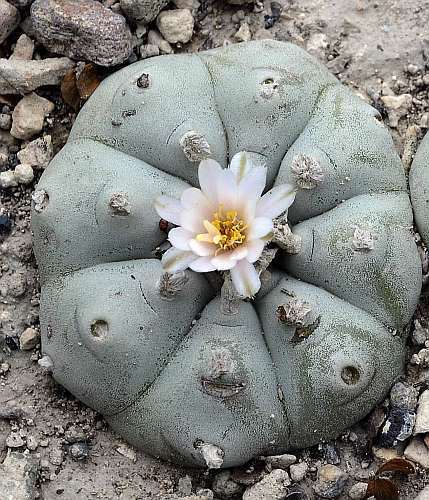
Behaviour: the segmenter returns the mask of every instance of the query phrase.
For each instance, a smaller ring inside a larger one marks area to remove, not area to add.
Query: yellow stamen
[[[228,251],[236,248],[244,242],[246,238],[245,232],[247,226],[242,219],[239,219],[237,211],[227,211],[225,215],[223,213],[222,206],[220,206],[218,212],[214,213],[212,222],[205,220],[203,224],[208,233],[197,234],[196,239],[199,241],[213,243],[218,246],[217,253],[221,251]]]

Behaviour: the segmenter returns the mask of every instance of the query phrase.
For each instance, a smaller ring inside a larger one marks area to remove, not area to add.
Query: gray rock
[[[336,466],[328,464],[323,466],[320,468],[317,483],[313,487],[316,494],[323,498],[336,498],[342,493],[348,477],[346,473]]]
[[[70,445],[69,449],[69,453],[73,460],[78,461],[82,461],[87,459],[89,455],[89,448],[87,443],[85,442],[78,442]]]
[[[235,496],[239,495],[243,490],[242,486],[231,479],[231,471],[227,470],[219,473],[215,476],[213,481],[212,488],[214,492],[219,498],[224,499],[228,499]]]
[[[351,499],[356,500],[361,500],[365,498],[366,493],[368,484],[363,482],[358,482],[351,487],[348,493],[348,495]]]
[[[34,174],[33,170],[31,166],[27,164],[20,164],[16,166],[14,170],[15,178],[19,184],[21,184],[26,185],[31,183],[34,178]]]
[[[295,463],[297,459],[295,455],[287,454],[283,454],[281,455],[276,455],[264,457],[263,458],[265,462],[275,468],[285,469],[286,470],[291,464]]]
[[[390,404],[397,407],[406,409],[412,411],[414,411],[417,405],[417,402],[419,391],[411,385],[407,383],[399,382],[392,387],[390,395]]]
[[[52,465],[59,466],[63,463],[65,456],[64,450],[60,447],[59,446],[51,449],[49,453],[49,461]]]
[[[10,448],[14,449],[15,448],[19,448],[23,447],[25,443],[19,433],[15,432],[11,432],[8,436],[6,440],[6,445]]]
[[[289,476],[287,472],[281,469],[275,469],[267,475],[259,482],[247,488],[242,496],[243,500],[282,500],[286,498],[288,491],[287,487],[291,484]]]
[[[158,31],[154,30],[149,30],[148,35],[148,44],[153,45],[158,47],[161,54],[172,54],[174,51],[172,47],[168,41],[164,39],[160,33]]]
[[[35,486],[38,473],[38,468],[35,462],[29,457],[17,452],[9,453],[0,467],[0,491],[2,495],[2,500],[34,500],[36,493]]]
[[[429,450],[423,441],[421,437],[416,437],[412,439],[412,440],[405,450],[404,453],[404,457],[420,465],[426,469],[429,469]]]
[[[0,93],[11,94],[26,94],[42,86],[53,85],[58,85],[62,80],[67,71],[74,67],[74,62],[65,57],[63,58],[52,58],[40,60],[34,60],[30,61],[21,59],[0,59]]]
[[[20,100],[14,109],[12,116],[12,127],[10,132],[13,137],[20,139],[29,139],[41,132],[45,117],[54,110],[54,104],[48,100],[33,93]]]
[[[414,434],[422,434],[429,433],[429,390],[425,390],[420,396],[418,403],[417,413],[416,418],[414,429]]]
[[[126,17],[136,22],[142,23],[146,24],[154,20],[162,9],[168,4],[168,0],[120,0],[120,6]]]
[[[74,59],[91,61],[102,66],[111,66],[122,63],[130,56],[132,48],[132,36],[124,17],[106,8],[99,2],[92,0],[36,0],[31,7],[31,18],[34,31],[38,41],[51,51]]]
[[[297,482],[299,482],[303,480],[308,470],[308,464],[304,461],[299,463],[290,465],[290,470],[289,470],[292,481]]]
[[[29,327],[22,333],[19,340],[20,340],[20,346],[21,350],[30,350],[34,348],[38,344],[40,337],[39,332],[33,328]]]
[[[0,173],[0,187],[4,188],[8,188],[17,186],[18,184],[14,171],[10,170],[6,170],[6,171]]]
[[[20,16],[19,12],[15,7],[5,0],[0,0],[0,45],[10,35],[19,24],[20,20]]]
[[[141,45],[140,50],[141,58],[144,59],[151,57],[158,56],[160,53],[159,47],[156,45],[151,44]]]
[[[9,59],[12,60],[16,59],[23,60],[31,60],[33,56],[34,50],[34,43],[24,32],[18,39],[15,46],[12,54]]]
[[[45,168],[49,163],[52,158],[53,154],[53,148],[50,134],[36,139],[31,142],[17,153],[17,156],[21,163],[29,164],[33,167]]]
[[[194,19],[191,12],[187,9],[175,9],[173,10],[165,10],[160,13],[157,18],[157,27],[166,40],[171,43],[186,43],[190,41],[193,35]]]
[[[0,116],[0,128],[4,130],[10,130],[12,122],[12,119],[10,114],[1,113]]]

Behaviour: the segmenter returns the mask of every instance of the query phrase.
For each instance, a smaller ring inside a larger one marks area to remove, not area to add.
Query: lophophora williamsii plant
[[[406,327],[415,309],[421,285],[421,265],[412,233],[412,212],[402,165],[377,111],[340,84],[325,68],[297,46],[273,41],[258,41],[195,54],[156,57],[124,68],[104,81],[79,113],[68,142],[44,173],[34,194],[32,223],[41,278],[42,365],[50,368],[56,380],[87,404],[102,413],[113,428],[135,446],[164,459],[194,466],[226,467],[244,463],[256,455],[275,454],[310,445],[333,436],[367,414],[402,371]]]
[[[423,139],[418,149],[412,164],[410,172],[410,186],[411,198],[414,211],[416,224],[420,234],[426,245],[429,245],[429,133]]]

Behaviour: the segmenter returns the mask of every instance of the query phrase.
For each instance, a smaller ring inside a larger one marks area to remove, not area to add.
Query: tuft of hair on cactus
[[[201,454],[206,464],[209,469],[219,469],[223,465],[225,453],[219,446],[201,441],[202,440],[197,440],[194,444],[194,448],[198,450]]]
[[[355,225],[352,241],[353,248],[357,251],[370,251],[374,249],[374,241],[375,239],[373,233],[369,229],[356,226]]]
[[[262,196],[266,182],[266,167],[252,163],[246,152],[240,152],[233,157],[229,168],[223,169],[215,160],[204,160],[200,162],[198,174],[201,188],[190,188],[184,191],[179,201],[166,196],[160,196],[155,202],[155,207],[160,217],[178,226],[169,231],[168,238],[172,246],[162,257],[162,263],[165,271],[172,273],[189,268],[196,272],[229,271],[232,283],[238,297],[253,298],[261,286],[259,275],[254,264],[260,257],[265,247],[272,238],[273,220],[281,214],[285,213],[294,200],[296,191],[293,186],[286,184],[276,186]],[[224,293],[225,297],[233,295],[226,283]]]
[[[39,213],[43,211],[47,206],[49,201],[49,197],[46,191],[42,189],[41,190],[37,190],[32,193],[31,197],[34,204],[34,210]]]
[[[307,317],[311,310],[312,310],[310,304],[295,297],[288,302],[284,304],[279,305],[276,311],[276,315],[280,322],[284,323],[289,326],[303,326]]]
[[[118,216],[128,216],[131,212],[131,208],[129,200],[127,194],[119,192],[117,193],[113,193],[110,198],[108,203],[111,210],[111,215],[113,216],[117,215]]]
[[[162,274],[159,281],[157,285],[160,296],[166,300],[173,300],[176,295],[183,289],[188,282],[189,278],[184,271],[182,271],[175,273],[170,273],[166,272]]]
[[[293,233],[289,225],[285,216],[280,216],[273,221],[273,237],[272,241],[285,251],[290,254],[297,254],[301,251],[302,247],[302,239],[300,236]]]
[[[211,156],[211,149],[207,139],[200,133],[192,130],[185,133],[181,138],[179,142],[185,156],[189,160],[193,162],[198,162],[208,158]]]
[[[225,348],[219,348],[212,351],[210,359],[208,363],[208,375],[213,378],[218,378],[223,375],[230,374],[234,371],[235,365],[229,350]]]
[[[324,180],[324,173],[320,164],[316,160],[316,159],[308,155],[302,154],[294,156],[291,167],[292,174],[298,187],[305,189],[313,189]]]

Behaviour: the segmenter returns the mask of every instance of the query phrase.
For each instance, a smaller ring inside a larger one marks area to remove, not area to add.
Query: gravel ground
[[[30,223],[31,193],[50,157],[64,145],[77,112],[62,99],[60,84],[69,69],[75,67],[79,76],[84,62],[94,62],[99,78],[144,57],[171,52],[192,52],[252,39],[272,38],[297,43],[325,63],[339,79],[380,111],[407,169],[418,143],[429,124],[429,0],[287,0],[250,3],[243,1],[184,0],[141,2],[130,0],[96,2],[92,0],[35,0],[0,0],[0,500],[55,499],[196,499],[231,498],[249,500],[324,498],[364,498],[365,482],[383,461],[402,454],[415,462],[417,474],[397,478],[401,499],[413,499],[429,482],[429,437],[423,425],[418,438],[411,436],[417,406],[417,421],[429,420],[429,340],[429,314],[427,293],[423,292],[408,343],[406,374],[387,399],[366,419],[334,441],[278,459],[259,459],[245,467],[227,472],[186,470],[158,461],[130,448],[108,429],[101,416],[81,404],[52,380],[47,370],[38,361],[40,357],[38,312],[39,290],[37,267],[32,253]],[[93,25],[86,34],[82,26],[91,12]],[[425,274],[429,263],[426,250],[420,248]],[[429,498],[429,489],[420,498]]]

